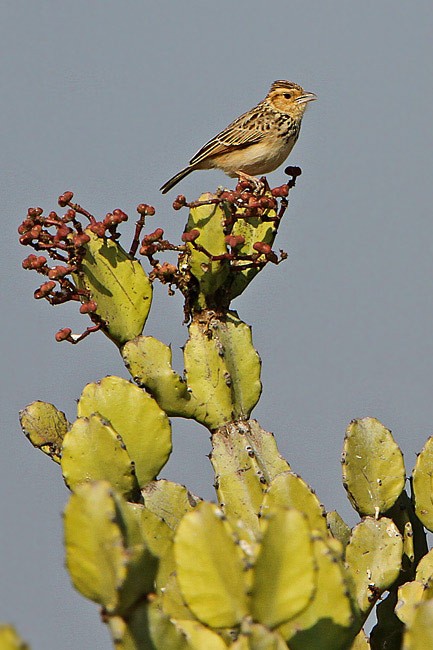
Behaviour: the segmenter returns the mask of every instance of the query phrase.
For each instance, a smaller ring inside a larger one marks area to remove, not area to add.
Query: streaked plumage
[[[220,168],[232,178],[240,175],[253,176],[265,174],[275,170],[288,156],[298,137],[303,115],[308,102],[317,98],[314,94],[305,92],[301,86],[291,82],[281,80],[273,83],[267,96],[256,106],[236,119],[207,143],[194,155],[189,164],[160,188],[163,193],[167,192],[182,179],[196,169]]]

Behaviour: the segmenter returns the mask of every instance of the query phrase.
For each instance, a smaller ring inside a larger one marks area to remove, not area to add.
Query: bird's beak
[[[298,104],[302,104],[307,103],[313,101],[317,99],[317,96],[313,93],[309,92],[302,95],[298,97],[295,101]]]

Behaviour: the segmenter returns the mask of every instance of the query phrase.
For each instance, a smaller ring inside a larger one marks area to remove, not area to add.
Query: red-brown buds
[[[272,190],[272,195],[277,198],[287,197],[289,193],[289,188],[287,184],[285,184],[280,186],[273,189]]]
[[[90,236],[83,232],[76,234],[73,238],[73,242],[75,247],[81,247],[83,246],[90,241]]]
[[[34,298],[36,299],[40,299],[45,297],[49,295],[56,285],[56,283],[52,281],[48,281],[48,282],[43,283],[39,289],[34,292]]]
[[[74,195],[73,196],[73,192],[69,191],[67,191],[60,195],[58,199],[58,203],[60,207],[66,207],[72,199]]]
[[[183,195],[178,195],[173,203],[173,209],[178,210],[185,206],[186,204],[186,197]]]
[[[94,313],[97,309],[97,305],[95,301],[89,301],[84,303],[80,306],[80,310],[79,310],[81,314]]]
[[[149,216],[153,216],[155,213],[155,209],[153,206],[146,204],[139,204],[137,207],[137,212],[142,215],[144,216],[148,215]]]
[[[196,229],[193,229],[188,232],[184,232],[181,237],[182,241],[185,242],[192,242],[196,240],[200,235],[200,231]]]
[[[225,237],[225,241],[227,245],[231,248],[235,248],[245,243],[245,239],[244,237],[240,235],[237,236],[233,235],[229,235]]]
[[[57,332],[55,336],[55,340],[58,342],[65,341],[63,340],[68,340],[71,338],[72,330],[69,328],[65,327]]]
[[[71,269],[70,267],[62,266],[56,266],[52,268],[51,268],[49,272],[48,273],[48,277],[52,280],[62,278],[71,273]]]

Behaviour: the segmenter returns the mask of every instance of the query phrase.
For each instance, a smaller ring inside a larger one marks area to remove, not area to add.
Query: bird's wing
[[[249,111],[239,117],[203,146],[193,157],[190,161],[190,165],[195,165],[201,162],[208,157],[223,153],[226,153],[234,149],[259,142],[264,138],[264,132],[257,129],[257,123],[260,119],[260,111],[258,106],[256,110]]]

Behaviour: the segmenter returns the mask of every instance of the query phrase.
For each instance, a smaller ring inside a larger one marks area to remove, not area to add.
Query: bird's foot
[[[265,185],[263,181],[253,176],[241,171],[237,171],[236,173],[240,181],[245,181],[252,184],[254,187],[254,192],[257,194],[262,194],[264,189],[265,189]]]

